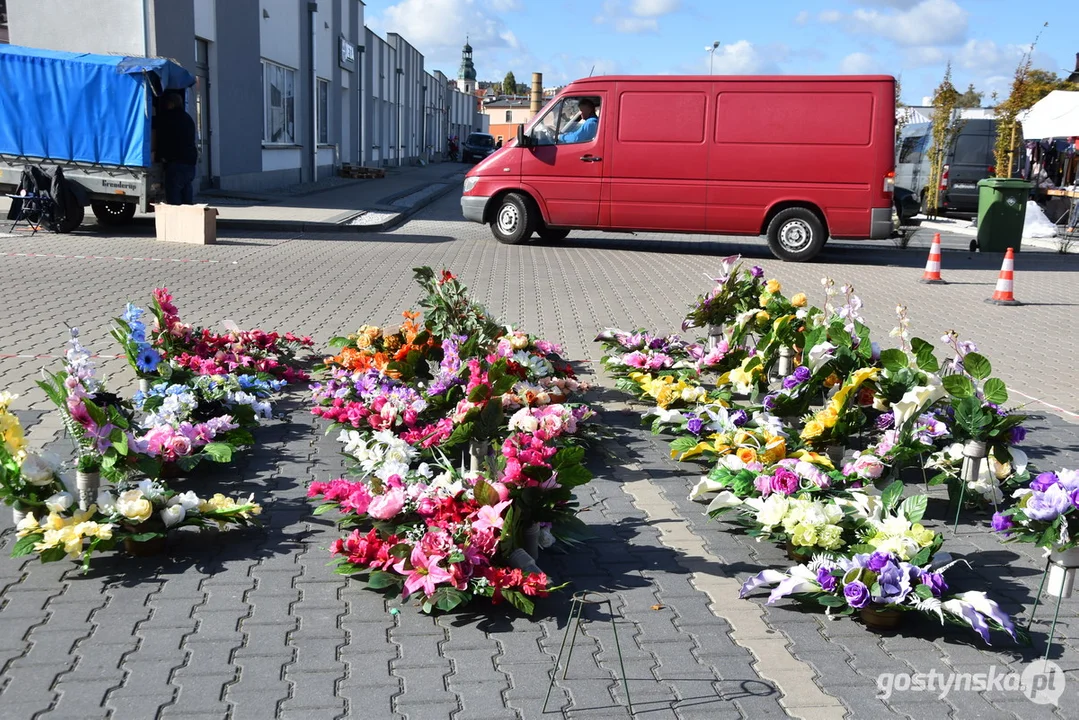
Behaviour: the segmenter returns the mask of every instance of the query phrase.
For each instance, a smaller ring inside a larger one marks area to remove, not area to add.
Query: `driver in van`
[[[596,107],[594,101],[589,98],[582,98],[577,105],[582,117],[573,129],[559,135],[558,139],[559,143],[578,143],[587,142],[595,138],[598,128],[598,118],[596,114]]]

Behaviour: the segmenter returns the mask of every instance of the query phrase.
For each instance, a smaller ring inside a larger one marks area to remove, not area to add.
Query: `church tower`
[[[460,89],[464,92],[473,95],[477,89],[476,72],[473,61],[473,50],[466,38],[466,43],[463,48],[461,64],[459,70],[458,77]]]

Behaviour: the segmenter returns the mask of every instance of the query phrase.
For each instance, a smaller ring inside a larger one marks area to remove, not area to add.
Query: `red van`
[[[535,231],[545,241],[563,240],[572,229],[766,235],[772,252],[782,260],[803,261],[814,258],[829,237],[847,239],[884,239],[893,233],[892,213],[895,160],[895,78],[888,76],[800,76],[750,77],[605,76],[578,80],[565,87],[513,141],[475,166],[466,176],[461,204],[465,219],[490,225],[497,240],[511,245],[527,241]]]

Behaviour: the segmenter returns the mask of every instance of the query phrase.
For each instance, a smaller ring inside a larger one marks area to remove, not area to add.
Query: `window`
[[[994,164],[993,155],[993,138],[987,135],[960,134],[954,143],[954,152],[950,164],[959,165],[977,165],[988,166]]]
[[[508,123],[512,123],[513,121],[512,110],[507,110],[505,113],[505,122]]]
[[[586,143],[594,140],[598,131],[599,117],[601,113],[599,97],[568,97],[563,99],[549,109],[533,128],[532,138],[540,145]]]
[[[328,127],[329,109],[328,105],[329,85],[328,81],[319,79],[318,84],[318,142],[321,144],[329,144]]]
[[[898,162],[902,164],[911,163],[917,163],[921,161],[922,151],[922,141],[925,136],[916,136],[918,135],[905,138],[901,141]]]
[[[295,95],[295,71],[268,61],[263,61],[262,66],[264,97],[264,142],[278,144],[295,144],[295,109],[294,105]]]

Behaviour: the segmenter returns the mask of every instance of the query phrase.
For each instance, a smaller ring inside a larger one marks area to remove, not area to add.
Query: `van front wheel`
[[[509,193],[503,198],[492,219],[491,226],[492,232],[497,240],[502,243],[514,245],[523,243],[531,237],[536,224],[535,214],[529,201],[526,197],[518,193]]]
[[[803,262],[810,260],[820,252],[826,240],[824,228],[818,217],[810,210],[803,208],[789,208],[779,212],[770,222],[767,232],[768,244],[773,254],[783,261]]]

